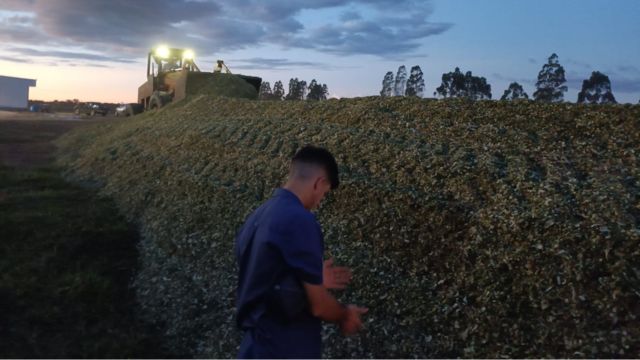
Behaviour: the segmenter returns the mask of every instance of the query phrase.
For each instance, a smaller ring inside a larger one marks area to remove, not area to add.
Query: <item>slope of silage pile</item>
[[[134,283],[145,314],[165,328],[173,350],[209,357],[235,357],[239,336],[234,324],[235,263],[233,256],[233,235],[248,213],[265,200],[284,179],[289,157],[306,142],[327,147],[335,154],[340,165],[342,186],[330,195],[317,214],[324,230],[328,255],[353,268],[355,275],[350,289],[337,294],[341,300],[370,307],[364,334],[344,339],[332,325],[324,327],[325,357],[636,357],[640,355],[640,172],[640,106],[584,106],[561,104],[443,101],[396,98],[365,98],[316,102],[270,102],[197,97],[142,116],[83,128],[61,139],[61,159],[74,179],[99,185],[103,193],[116,199],[125,213],[141,225],[142,269]]]
[[[232,74],[220,73],[194,72],[189,72],[187,82],[187,95],[196,95],[223,96],[231,98],[235,98],[258,99],[258,93],[254,87],[239,77]]]

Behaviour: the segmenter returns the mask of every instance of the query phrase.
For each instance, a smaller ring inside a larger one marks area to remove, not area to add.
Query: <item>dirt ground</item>
[[[13,113],[2,111],[0,115],[0,240],[0,358],[175,358],[179,356],[164,351],[162,345],[165,341],[155,328],[137,317],[135,310],[135,294],[130,287],[131,280],[137,270],[139,236],[135,227],[126,221],[111,199],[99,196],[97,192],[66,181],[54,163],[54,140],[69,130],[98,121],[109,121],[108,118],[82,119],[70,114],[47,114]]]
[[[72,113],[42,113],[22,111],[12,111],[0,110],[0,120],[82,120],[81,117]]]
[[[38,113],[20,112],[0,111],[0,165],[22,168],[30,168],[44,166],[52,163],[55,146],[52,141],[71,129],[98,121],[108,121],[109,117],[92,119],[82,118],[74,114],[66,113]]]

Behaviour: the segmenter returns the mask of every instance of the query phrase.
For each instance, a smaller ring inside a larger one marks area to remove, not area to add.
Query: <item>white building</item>
[[[0,108],[21,109],[25,109],[28,107],[29,91],[29,87],[36,87],[36,80],[4,76],[0,76]]]

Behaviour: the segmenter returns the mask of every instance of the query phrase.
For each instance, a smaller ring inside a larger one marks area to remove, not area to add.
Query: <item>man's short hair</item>
[[[291,161],[292,164],[299,163],[318,165],[323,167],[330,181],[332,190],[338,188],[339,184],[339,176],[337,163],[333,155],[325,148],[308,145],[300,149],[293,157]]]

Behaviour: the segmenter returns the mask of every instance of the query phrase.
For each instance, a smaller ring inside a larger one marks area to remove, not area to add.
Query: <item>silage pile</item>
[[[258,99],[258,93],[256,89],[251,85],[237,76],[232,74],[220,73],[196,72],[190,72],[188,75],[186,91],[188,95],[196,95],[223,96],[231,98],[235,98]]]
[[[105,194],[115,198],[127,215],[139,223],[143,233],[142,270],[134,283],[145,313],[166,328],[174,349],[205,357],[235,357],[239,336],[233,321],[235,267],[232,250],[235,231],[250,211],[264,201],[283,180],[288,159],[302,145],[310,143],[327,147],[337,156],[341,172],[342,187],[330,196],[317,214],[324,230],[327,253],[355,270],[352,288],[339,295],[342,300],[370,307],[365,334],[345,340],[332,326],[325,327],[325,357],[636,357],[640,355],[640,207],[639,202],[640,106],[582,106],[565,104],[441,101],[400,98],[365,98],[316,102],[269,102],[197,97],[142,116],[80,129],[60,141],[62,160],[75,180],[97,183]]]

